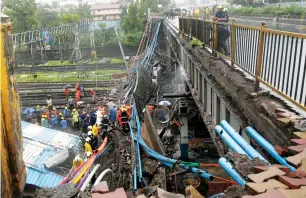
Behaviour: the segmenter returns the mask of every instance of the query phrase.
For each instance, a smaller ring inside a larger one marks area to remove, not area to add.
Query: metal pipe
[[[107,173],[111,172],[113,175],[113,171],[109,168],[108,168],[103,171],[102,172],[98,177],[95,182],[93,186],[95,186],[100,183],[103,178]]]
[[[165,93],[163,94],[163,98],[174,98],[187,97],[192,94],[189,93],[191,92],[186,92],[188,93]]]
[[[239,145],[238,145],[224,129],[219,125],[218,124],[215,128],[216,133],[220,136],[225,143],[229,146],[229,148],[235,152],[249,156],[248,155]]]
[[[252,159],[257,158],[258,158],[268,163],[269,163],[268,160],[267,160],[257,151],[248,143],[247,143],[245,139],[243,139],[227,121],[223,120],[222,119],[221,124],[222,128],[225,129],[225,130],[238,145],[245,150],[245,151]]]
[[[84,192],[82,191],[84,191],[91,180],[95,173],[98,169],[100,166],[100,164],[97,164],[90,173],[89,175],[86,179],[84,183],[80,189],[80,191]]]
[[[278,154],[275,150],[273,146],[263,137],[259,134],[256,130],[249,126],[249,127],[246,128],[246,131],[251,138],[252,138],[268,152],[276,161],[285,166],[289,167],[291,172],[295,171],[296,169],[288,164],[285,159]]]
[[[199,175],[201,177],[211,181],[215,178],[209,173],[207,171],[192,167],[191,167],[187,165],[178,165],[181,167],[185,169],[186,170],[190,170],[194,173]]]
[[[224,158],[223,157],[219,159],[218,162],[221,166],[231,177],[232,178],[241,186],[243,186],[247,183],[246,182],[236,171],[232,166],[230,162],[229,162]]]

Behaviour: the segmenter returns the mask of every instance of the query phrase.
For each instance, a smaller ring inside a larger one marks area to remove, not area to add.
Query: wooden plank
[[[277,189],[280,193],[281,193],[287,198],[305,198],[306,196],[306,186],[304,186],[299,189],[290,189],[292,190],[284,189],[281,188]]]
[[[247,176],[249,179],[256,183],[261,183],[271,178],[278,176],[279,176],[287,174],[276,167],[272,167],[274,166],[271,167],[266,171],[256,174],[251,174]]]
[[[286,189],[289,187],[274,179],[271,179],[266,182],[260,183],[256,183],[250,182],[246,184],[246,188],[254,192],[258,193],[262,193],[266,191],[268,189],[278,188],[282,188]]]
[[[302,186],[306,186],[306,178],[292,178],[285,176],[279,176],[278,180],[289,187],[291,189],[298,189]]]
[[[306,150],[305,148],[302,152],[296,155],[292,156],[286,158],[286,161],[297,167],[297,166],[301,164],[304,159],[306,159]]]

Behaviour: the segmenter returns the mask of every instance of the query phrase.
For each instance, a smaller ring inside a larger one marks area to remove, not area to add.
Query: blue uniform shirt
[[[66,120],[62,120],[60,123],[61,127],[64,129],[68,128],[67,127],[67,121]]]

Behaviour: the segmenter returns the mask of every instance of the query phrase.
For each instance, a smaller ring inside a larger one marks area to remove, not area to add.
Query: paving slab
[[[288,149],[280,146],[275,146],[274,148],[276,152],[280,155],[284,157],[290,156],[291,154]]]
[[[256,183],[260,183],[264,182],[264,181],[274,177],[283,175],[287,174],[285,172],[281,170],[276,167],[271,166],[269,169],[263,172],[255,174],[251,174],[247,176],[250,180]]]
[[[99,193],[101,194],[109,192],[109,188],[107,182],[105,181],[103,181],[99,183],[95,186],[93,187],[92,188],[91,192],[94,193]]]
[[[305,198],[306,196],[306,186],[303,186],[299,189],[290,189],[292,190],[279,188],[277,190],[281,193],[287,198]]]
[[[300,166],[297,170],[302,171],[306,173],[306,159],[303,159]]]
[[[297,166],[301,164],[304,159],[306,159],[306,150],[305,148],[302,152],[293,156],[287,157],[286,160],[288,162],[297,167]]]
[[[300,139],[291,139],[292,142],[298,145],[301,145],[306,144],[306,138],[302,138]]]
[[[257,193],[261,193],[266,192],[267,188],[268,189],[283,188],[286,189],[289,187],[280,182],[274,179],[271,179],[266,182],[260,183],[254,183],[252,182],[246,183],[246,188],[252,191]]]
[[[270,166],[255,166],[253,167],[256,172],[259,173],[267,170],[271,167],[274,166],[272,167],[276,167],[284,172],[289,173],[287,172],[291,172],[290,171],[289,167],[278,164],[274,164]]]
[[[306,172],[301,170],[297,170],[293,172],[288,172],[285,176],[293,178],[305,178],[306,176]],[[303,162],[302,163],[303,165]]]
[[[279,176],[278,181],[279,181],[286,185],[291,189],[298,189],[302,186],[306,186],[306,178],[292,178],[285,176]]]
[[[303,151],[306,147],[306,144],[304,144],[302,145],[292,146],[288,147],[289,150],[295,153],[299,153]]]
[[[284,195],[275,189],[269,189],[264,193],[263,193],[256,195],[253,196],[249,195],[242,196],[242,198],[287,198]]]
[[[306,138],[306,132],[304,131],[305,132],[300,131],[302,132],[293,132],[293,133],[296,137],[301,138],[301,139]]]

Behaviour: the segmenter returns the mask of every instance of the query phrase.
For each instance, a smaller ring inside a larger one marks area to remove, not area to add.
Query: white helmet
[[[88,126],[88,129],[92,129],[92,126]]]
[[[90,142],[91,138],[90,140],[90,137],[88,137],[84,140],[87,142]]]
[[[75,161],[80,161],[81,160],[80,156],[76,155],[78,156],[75,156]]]
[[[92,131],[88,131],[87,135],[90,136],[92,135]]]
[[[91,152],[87,152],[86,154],[87,158],[90,158],[92,154]]]

